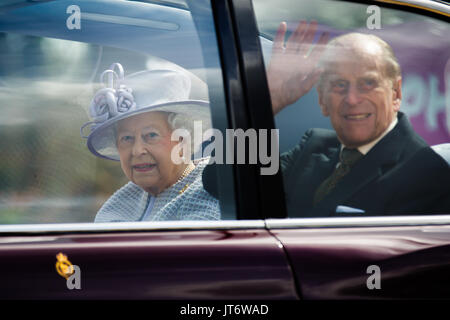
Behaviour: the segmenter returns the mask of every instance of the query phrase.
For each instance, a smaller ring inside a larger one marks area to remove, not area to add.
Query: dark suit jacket
[[[375,215],[440,214],[445,213],[450,214],[450,168],[446,161],[433,151],[413,130],[406,116],[399,112],[397,125],[364,156],[323,200],[313,207],[313,197],[317,188],[334,170],[339,160],[340,143],[333,131],[322,129],[312,129],[306,132],[299,145],[281,156],[281,165],[283,172],[289,217],[307,217]],[[336,207],[340,205],[361,209],[366,213],[351,214],[335,213]]]

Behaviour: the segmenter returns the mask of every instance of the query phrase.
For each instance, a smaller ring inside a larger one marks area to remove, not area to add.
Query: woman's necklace
[[[181,175],[178,179],[176,183],[180,182],[182,180],[192,172],[195,168],[194,164],[191,162],[189,162],[189,163],[186,167]],[[188,184],[182,189],[186,190],[185,189],[188,185]],[[180,193],[182,193],[181,191]]]

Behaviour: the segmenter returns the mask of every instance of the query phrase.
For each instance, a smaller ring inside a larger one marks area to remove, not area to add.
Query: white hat
[[[81,135],[86,138],[89,150],[95,155],[107,159],[120,160],[116,146],[114,126],[118,121],[140,113],[156,111],[172,112],[185,115],[191,121],[202,121],[203,132],[211,127],[211,122],[209,102],[205,100],[190,100],[191,81],[188,75],[178,71],[170,70],[154,70],[137,72],[125,77],[122,65],[118,63],[113,63],[110,68],[101,74],[100,81],[104,84],[104,78],[108,75],[106,87],[98,90],[91,102],[89,113],[92,121],[85,123],[81,128]],[[91,124],[91,131],[88,137],[83,136],[83,129]]]

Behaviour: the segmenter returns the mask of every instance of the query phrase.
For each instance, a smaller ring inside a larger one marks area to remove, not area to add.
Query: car
[[[302,19],[318,20],[318,29],[333,36],[354,31],[361,31],[379,35],[392,45],[403,68],[404,94],[402,109],[408,115],[415,130],[448,161],[448,143],[450,139],[450,6],[441,1],[348,1],[178,0],[110,1],[63,0],[59,1],[8,1],[0,4],[0,102],[2,113],[0,122],[0,298],[6,300],[20,299],[211,300],[450,299],[450,213],[409,215],[298,218],[287,211],[282,173],[263,175],[260,171],[269,165],[260,156],[255,163],[225,163],[212,172],[206,187],[220,199],[221,221],[142,221],[93,223],[97,211],[107,198],[127,181],[117,163],[92,156],[80,134],[80,128],[88,119],[87,111],[103,70],[118,61],[124,66],[125,74],[161,68],[187,71],[195,89],[208,95],[213,126],[226,137],[226,130],[279,130],[279,151],[284,152],[296,145],[305,131],[310,127],[331,128],[329,121],[321,116],[319,108],[307,107],[317,104],[317,94],[312,91],[277,116],[273,116],[266,71],[270,58],[273,41],[280,22],[286,21],[289,34]],[[259,314],[267,310],[257,307]]]

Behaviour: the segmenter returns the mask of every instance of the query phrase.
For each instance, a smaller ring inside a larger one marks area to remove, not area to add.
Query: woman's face
[[[171,154],[172,148],[178,144],[178,141],[171,141],[171,135],[172,131],[167,121],[168,113],[160,112],[148,112],[142,114],[136,115],[118,122],[117,131],[117,147],[120,159],[122,169],[129,180],[136,184],[153,195],[156,195],[176,182],[178,178],[183,170],[183,166],[174,164],[171,158]]]

